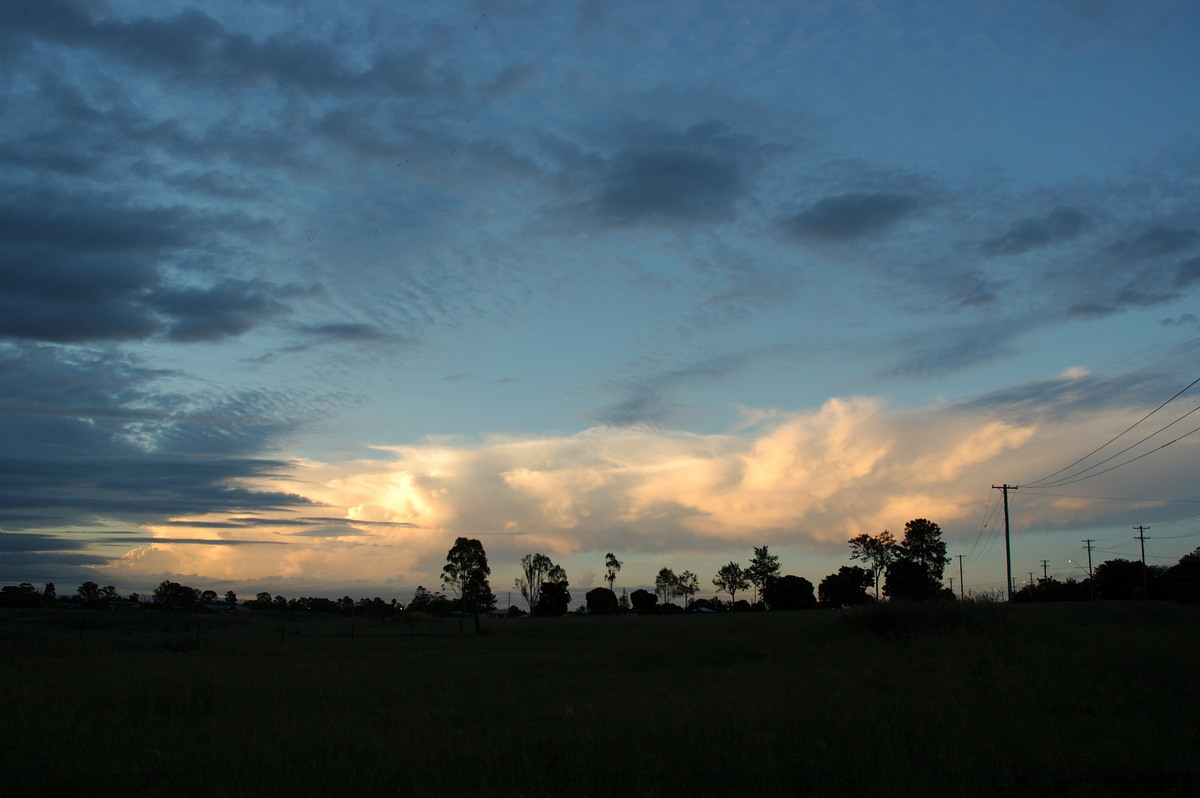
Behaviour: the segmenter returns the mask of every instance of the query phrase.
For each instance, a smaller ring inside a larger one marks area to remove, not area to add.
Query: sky
[[[941,525],[957,587],[985,593],[1005,587],[1002,486],[1009,484],[1013,578],[1085,576],[1087,563],[1120,557],[1169,566],[1200,545],[1200,387],[1200,76],[1200,6],[1189,0],[842,2],[213,2],[8,0],[0,19],[0,584],[55,582],[61,595],[87,580],[145,594],[165,579],[221,593],[408,598],[419,584],[434,589],[457,536],[481,539],[503,604],[525,553],[546,553],[567,570],[575,602],[603,581],[606,552],[623,561],[617,591],[651,585],[659,568],[695,572],[706,596],[717,568],[766,544],[787,572],[816,583],[850,561],[847,539],[925,517]]]

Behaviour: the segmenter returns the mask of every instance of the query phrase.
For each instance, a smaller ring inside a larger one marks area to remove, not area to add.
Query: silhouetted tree
[[[1081,583],[1071,578],[1061,582],[1051,577],[1038,579],[1034,584],[1025,586],[1014,594],[1013,599],[1019,602],[1051,602],[1085,600],[1089,598],[1088,586],[1086,582]]]
[[[432,593],[422,586],[418,586],[412,598],[408,604],[406,610],[417,612],[423,612],[427,611],[432,598]]]
[[[615,614],[618,610],[618,600],[616,595],[610,588],[598,587],[586,593],[585,597],[587,608],[591,614],[602,615]]]
[[[884,589],[885,594],[894,599],[911,600],[930,600],[940,598],[943,589],[942,582],[945,566],[950,560],[945,556],[946,546],[942,540],[940,526],[926,519],[915,519],[906,523],[904,540],[898,547],[896,560],[888,567]]]
[[[664,604],[670,601],[675,595],[678,583],[678,578],[671,568],[664,567],[657,573],[655,584],[655,592],[661,599]]]
[[[624,588],[622,594],[618,599],[618,609],[622,612],[627,612],[631,611],[632,607],[627,591]]]
[[[51,582],[44,585],[44,589],[42,595],[43,603],[47,606],[53,606],[57,600],[55,584]]]
[[[550,575],[552,570],[558,568],[547,555],[537,553],[525,555],[520,562],[523,575],[514,580],[514,586],[526,600],[531,612],[535,612],[540,602],[540,593],[544,582],[557,580],[551,580]]]
[[[495,598],[488,583],[490,572],[485,551],[480,541],[459,536],[447,555],[447,563],[443,568],[442,581],[456,593],[463,611],[473,615],[475,620],[475,632],[479,633],[479,613],[495,606]]]
[[[639,614],[655,614],[657,610],[658,596],[643,589],[637,589],[629,597],[635,611]]]
[[[851,606],[869,601],[870,597],[866,592],[873,584],[873,571],[856,566],[841,566],[836,574],[831,574],[824,578],[818,588],[820,602],[837,607]]]
[[[750,582],[745,570],[736,562],[732,561],[720,567],[712,582],[719,590],[729,594],[731,603],[736,602],[736,593],[750,588]]]
[[[686,570],[678,575],[676,586],[677,594],[683,598],[685,610],[689,606],[691,598],[699,591],[698,578],[693,572]]]
[[[571,599],[567,579],[543,583],[540,593],[539,602],[537,606],[537,614],[544,616],[559,616],[567,614]]]
[[[228,590],[224,597],[224,603],[231,605],[237,605],[237,598],[236,593],[232,590]]]
[[[1171,567],[1163,577],[1163,581],[1166,586],[1168,594],[1175,600],[1188,603],[1200,603],[1200,547],[1196,550],[1183,556],[1176,565]]]
[[[1148,586],[1150,597],[1161,596],[1165,591],[1157,591],[1157,583],[1167,570],[1159,566],[1149,566],[1144,569],[1141,562],[1118,558],[1103,562],[1094,569],[1093,575],[1097,596],[1102,599],[1142,599],[1146,596],[1144,586]]]
[[[609,590],[612,592],[615,579],[623,564],[618,560],[612,552],[606,553],[606,569],[605,580],[609,585]]]
[[[18,585],[10,585],[0,588],[0,598],[3,606],[11,608],[33,608],[43,605],[43,594],[39,594],[35,587],[30,583],[22,583]]]
[[[208,589],[201,592],[200,597],[200,601],[205,604],[216,603],[218,596],[216,592],[210,589]]]
[[[182,585],[176,582],[164,580],[155,590],[153,596],[155,603],[164,609],[189,609],[195,605],[198,600],[200,594],[199,590]]]
[[[793,575],[788,575],[772,579],[763,588],[763,600],[771,610],[794,610],[811,608],[816,606],[816,601],[813,585],[806,579]]]
[[[887,529],[878,535],[873,537],[865,533],[859,535],[849,540],[852,560],[858,560],[869,563],[875,590],[875,598],[878,599],[880,578],[896,558],[898,546],[893,535]]]
[[[765,545],[761,547],[754,547],[754,555],[746,569],[746,576],[755,588],[756,602],[759,594],[763,592],[768,584],[777,577],[780,571],[779,556],[769,555],[769,547]]]
[[[77,588],[77,594],[87,606],[96,606],[100,603],[101,597],[101,591],[100,587],[96,582],[90,581],[86,581]]]

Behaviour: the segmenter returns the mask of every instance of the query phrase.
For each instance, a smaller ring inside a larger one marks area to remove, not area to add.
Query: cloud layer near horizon
[[[894,410],[873,398],[832,399],[815,412],[747,412],[747,427],[734,434],[700,435],[598,428],[563,438],[498,439],[475,443],[446,441],[383,449],[381,459],[337,464],[303,463],[289,488],[347,518],[306,540],[287,529],[215,530],[210,545],[171,542],[174,537],[194,537],[195,529],[156,528],[154,545],[127,554],[117,568],[127,574],[168,572],[292,579],[314,582],[349,573],[378,584],[435,584],[449,544],[458,536],[480,537],[498,574],[508,574],[522,555],[538,550],[560,559],[588,553],[594,561],[604,552],[708,560],[766,545],[830,556],[844,556],[846,540],[860,532],[900,531],[907,520],[927,516],[943,526],[951,545],[963,551],[982,523],[981,500],[996,475],[1048,473],[1063,464],[1060,449],[1035,442],[1057,439],[1078,429],[1103,430],[1124,414],[1109,404],[1093,408],[1085,419],[1074,413],[1070,431],[1061,426],[1062,403],[1081,401],[1068,387],[1085,390],[1091,378],[1078,374],[1060,379],[1061,397],[1030,414],[1028,406],[1007,422],[981,406]],[[1113,512],[1107,502],[1048,497],[1023,502],[1019,531],[1062,522],[1063,509],[1070,508],[1070,527]],[[286,546],[232,547],[228,542],[246,539],[288,541]],[[633,571],[626,576],[649,584],[654,574]],[[1161,491],[1188,490],[1182,477],[1175,486],[1159,485]]]

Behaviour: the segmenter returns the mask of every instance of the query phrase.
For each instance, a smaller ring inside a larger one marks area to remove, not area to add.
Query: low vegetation
[[[287,611],[198,616],[185,613],[17,610],[1,611],[0,795],[276,796],[341,795],[657,796],[1052,795],[1073,796],[1194,795],[1200,782],[1198,701],[1199,607],[1160,602],[1094,602],[1012,605],[951,602],[922,604],[883,603],[832,611],[593,617],[484,619],[478,636],[454,619],[404,612],[386,621]]]

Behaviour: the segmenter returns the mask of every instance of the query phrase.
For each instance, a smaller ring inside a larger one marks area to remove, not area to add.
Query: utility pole
[[[1010,486],[1006,484],[1000,486],[992,486],[993,489],[1000,489],[1003,495],[1004,505],[1005,536],[1006,550],[1006,570],[1008,589],[1008,600],[1013,602],[1013,586],[1011,564],[1010,529],[1008,494],[1009,490],[1017,490],[1019,486]]]
[[[1092,545],[1094,541],[1093,539],[1084,539],[1083,541],[1086,545],[1088,553],[1088,570],[1089,582],[1090,600],[1094,600],[1094,580],[1092,570]]]
[[[960,577],[959,581],[960,593],[960,599],[964,599],[963,589],[964,591],[963,566],[963,559],[964,555],[959,554],[957,557],[959,561],[960,569]]]
[[[1033,588],[1034,584],[1034,576],[1033,572],[1028,572],[1029,578],[1029,584],[1031,589]]]
[[[1048,561],[1044,559],[1042,560],[1043,570],[1043,577],[1044,581],[1048,581],[1048,575],[1047,571]]]
[[[1146,563],[1144,542],[1147,538],[1144,535],[1145,527],[1140,525],[1134,528],[1138,530],[1140,534],[1136,537],[1141,543],[1141,558],[1143,569],[1143,599],[1149,599],[1148,586],[1148,572]]]
[[[951,575],[949,578],[951,594],[953,592],[954,584],[954,579]]]

